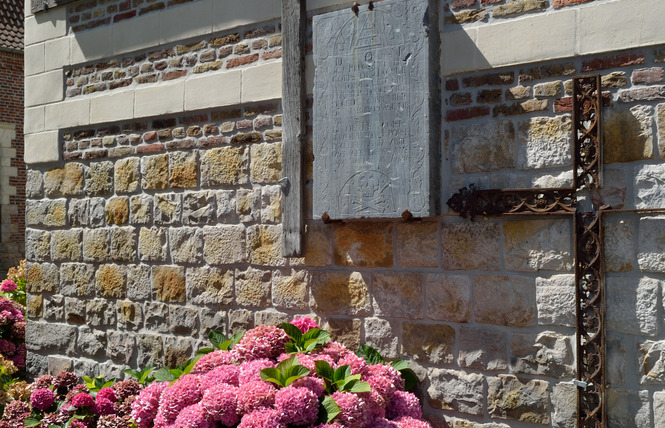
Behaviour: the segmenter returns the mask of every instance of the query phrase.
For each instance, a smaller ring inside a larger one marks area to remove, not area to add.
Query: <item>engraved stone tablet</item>
[[[326,212],[331,219],[377,218],[398,218],[407,210],[415,217],[438,215],[439,148],[438,135],[440,117],[437,113],[438,81],[438,30],[429,26],[438,20],[428,7],[428,0],[387,0],[375,3],[372,11],[364,4],[357,15],[350,8],[317,16],[313,19],[315,78],[313,116],[314,148],[314,185],[313,214],[318,220]]]

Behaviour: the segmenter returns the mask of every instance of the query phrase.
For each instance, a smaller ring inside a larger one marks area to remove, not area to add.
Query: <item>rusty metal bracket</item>
[[[600,74],[590,76],[581,76],[573,78],[573,110],[574,172],[574,188],[579,189],[585,188],[589,189],[601,187],[601,168],[602,164],[601,133],[601,113],[602,94]]]

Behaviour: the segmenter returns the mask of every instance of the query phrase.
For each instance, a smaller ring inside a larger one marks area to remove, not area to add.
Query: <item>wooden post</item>
[[[305,110],[305,52],[306,20],[306,0],[282,0],[283,68],[282,91],[283,119],[283,144],[282,181],[283,197],[282,201],[283,257],[292,257],[301,256],[303,252],[304,224],[304,159],[306,135]]]

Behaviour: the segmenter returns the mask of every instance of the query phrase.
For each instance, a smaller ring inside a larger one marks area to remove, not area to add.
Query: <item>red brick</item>
[[[476,117],[489,116],[490,112],[490,107],[469,107],[471,108],[466,108],[447,111],[446,116],[446,120],[450,122],[455,121],[470,119]]]
[[[455,78],[450,78],[452,79],[447,79],[445,83],[445,90],[448,91],[455,91],[459,90],[459,81]]]
[[[574,76],[577,72],[576,67],[574,63],[565,63],[561,64],[557,64],[520,70],[519,75],[519,82],[527,82],[555,77],[566,76]]]
[[[646,101],[665,100],[665,86],[656,86],[654,87],[648,87],[621,91],[619,94],[619,101],[628,103],[633,102]]]
[[[664,73],[664,69],[661,67],[652,67],[650,68],[646,68],[634,70],[631,77],[632,83],[638,85],[638,84],[649,85],[661,82],[663,81]]]
[[[131,10],[114,16],[113,20],[115,23],[128,19],[135,17],[137,13],[136,10]]]
[[[563,97],[563,98],[556,100],[554,100],[554,112],[557,113],[561,113],[572,112],[572,97]]]
[[[155,131],[149,131],[151,132],[146,132],[143,136],[143,141],[147,142],[156,140],[157,138],[157,132]]]
[[[176,140],[166,143],[166,146],[167,150],[171,150],[188,149],[194,148],[196,145],[196,141],[192,138],[187,138],[180,140]]]
[[[471,93],[454,93],[450,98],[450,102],[452,106],[454,106],[467,105],[472,104],[473,101]]]
[[[74,151],[76,152],[69,152],[63,153],[63,159],[66,161],[70,160],[81,159],[82,157],[82,152],[78,151]]]
[[[483,75],[479,76],[467,77],[462,80],[463,87],[476,87],[488,85],[502,85],[513,84],[515,80],[514,73],[510,72],[505,73],[496,73]]]
[[[140,145],[136,147],[136,153],[139,154],[146,154],[159,152],[164,151],[164,145],[161,143],[153,143],[155,144],[144,145]]]
[[[554,8],[559,8],[567,6],[572,6],[577,5],[594,1],[595,0],[554,0],[553,5]]]
[[[476,6],[477,2],[477,0],[453,0],[451,6],[453,10],[457,10],[461,9],[470,8]]]
[[[199,139],[198,143],[199,147],[205,148],[210,147],[219,146],[223,145],[227,143],[227,138],[222,136],[209,136],[211,137],[203,138]]]
[[[108,156],[108,151],[105,149],[98,149],[96,150],[91,150],[84,152],[83,158],[87,160],[94,159],[99,159],[104,158]]]
[[[647,60],[643,54],[629,54],[627,55],[623,55],[612,57],[593,59],[595,60],[587,61],[583,62],[582,72],[587,72],[599,70],[645,64]]]
[[[505,0],[481,0],[481,5],[486,6],[484,5],[489,5],[499,3]]]
[[[176,70],[168,72],[162,74],[162,79],[163,81],[167,81],[180,78],[186,76],[187,74],[187,70]]]
[[[282,56],[282,50],[281,48],[272,51],[263,53],[262,58],[263,60],[276,59],[281,58]]]
[[[226,68],[229,69],[240,66],[245,65],[259,61],[259,54],[258,53],[239,57],[230,59],[227,62]]]

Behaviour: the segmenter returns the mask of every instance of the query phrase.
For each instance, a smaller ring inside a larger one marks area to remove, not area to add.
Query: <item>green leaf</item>
[[[233,348],[243,337],[245,333],[244,330],[233,335],[231,339],[230,338],[231,344],[226,350],[229,350]]]
[[[161,368],[154,373],[155,379],[156,381],[161,382],[171,382],[177,379],[177,377],[173,375],[169,369],[167,368]]]
[[[284,386],[282,384],[281,373],[280,369],[269,367],[261,370],[260,372],[260,376],[262,380],[275,383],[280,386]]]
[[[277,369],[281,371],[279,372],[285,373],[286,370],[292,367],[297,366],[300,364],[299,359],[295,355],[285,360],[284,360],[277,365]]]
[[[290,323],[282,323],[281,327],[287,334],[287,335],[297,343],[299,343],[303,335],[302,331],[296,326]]]
[[[317,375],[326,380],[332,381],[334,376],[334,370],[327,361],[323,360],[315,360],[315,366]]]
[[[205,347],[207,348],[202,348],[198,350],[197,349],[196,355],[200,355],[202,356],[210,353],[215,351],[215,349],[211,347]]]
[[[413,370],[408,368],[399,371],[402,377],[405,381],[405,390],[408,391],[412,390],[418,384],[419,380],[417,376]]]
[[[34,427],[40,425],[41,421],[42,420],[37,418],[30,416],[32,417],[28,417],[23,423],[23,426],[26,427]]]
[[[366,392],[370,392],[371,391],[371,387],[369,383],[360,381],[353,381],[349,383],[348,383],[346,389],[345,387],[345,391],[356,393]]]
[[[210,341],[215,348],[221,349],[221,345],[225,342],[229,340],[226,336],[226,335],[219,331],[215,330],[211,330],[208,335],[208,337]]]
[[[326,396],[323,401],[322,404],[326,417],[326,423],[332,422],[341,412],[340,408],[335,401],[331,396]]]
[[[139,378],[139,383],[144,384],[150,379],[150,375],[153,371],[156,368],[152,367],[147,367],[149,368],[144,369],[141,374]]]
[[[407,362],[403,360],[396,360],[390,363],[390,365],[394,368],[399,371],[406,369],[408,369],[408,362]]]
[[[346,378],[351,375],[350,365],[344,365],[337,368],[334,373],[332,380],[335,382],[342,380]]]
[[[297,353],[299,350],[296,344],[292,342],[289,342],[285,344],[285,349],[286,353],[292,354],[293,353]]]
[[[296,379],[299,378],[306,376],[311,372],[307,367],[299,365],[295,365],[297,366],[292,366],[285,370],[283,373],[286,378],[290,378],[295,377]]]
[[[385,360],[378,351],[374,348],[368,345],[362,345],[355,354],[364,359],[368,365],[383,364]]]
[[[138,379],[139,379],[140,375],[140,372],[137,370],[131,369],[122,370],[124,371],[122,372],[125,373],[129,375]]]

